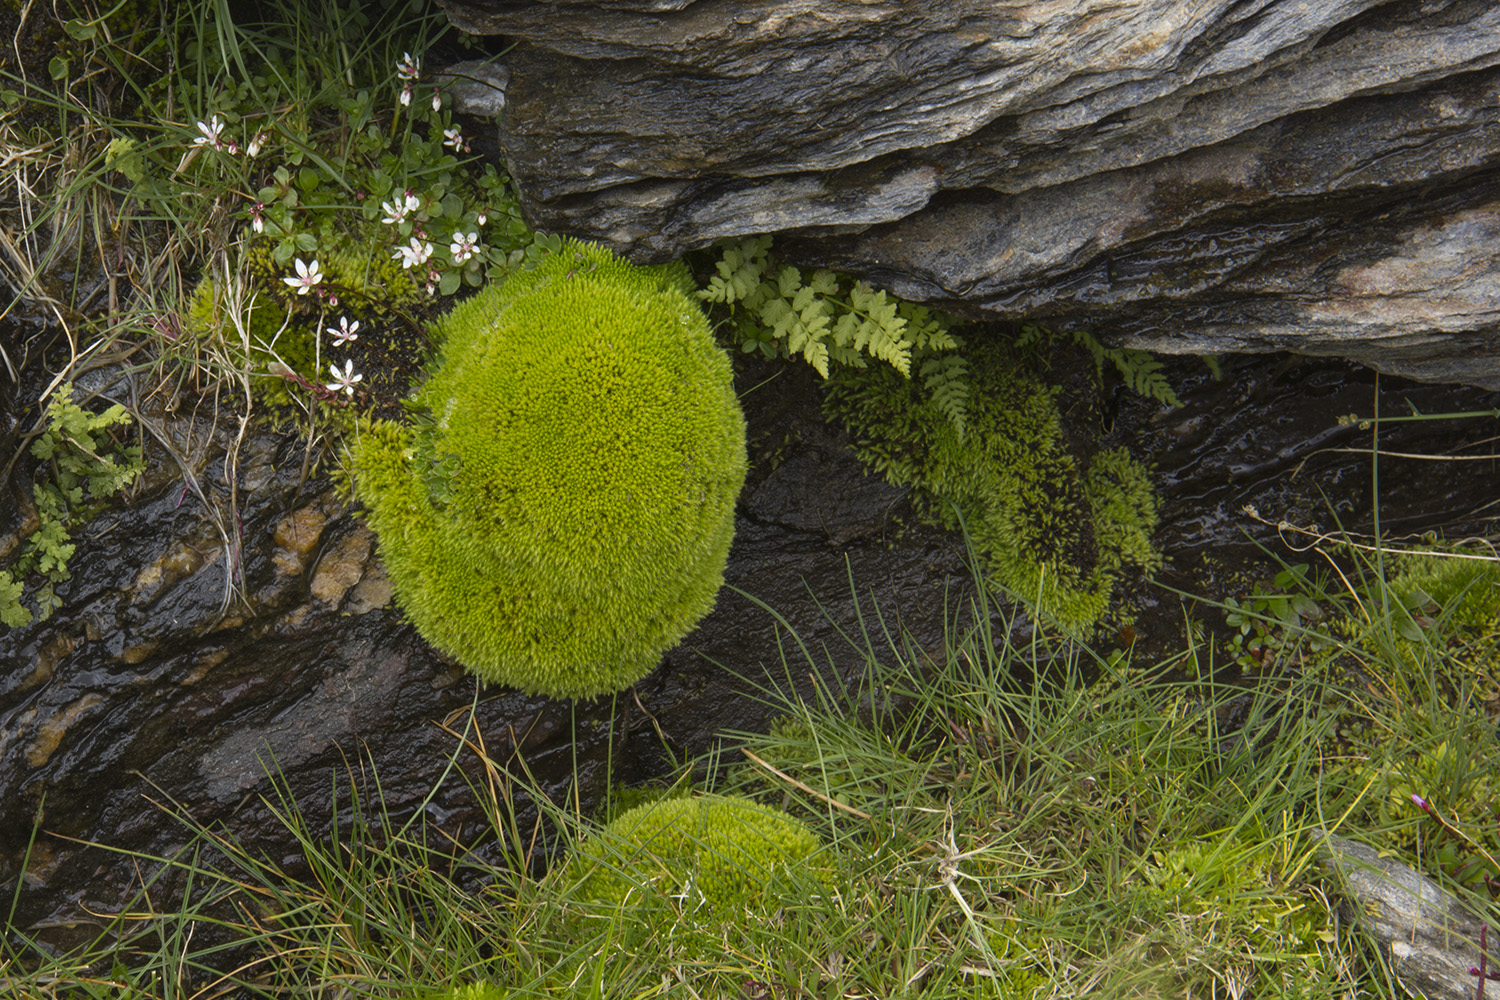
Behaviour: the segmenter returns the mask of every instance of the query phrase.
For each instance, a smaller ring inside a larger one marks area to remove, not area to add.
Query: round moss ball
[[[619,905],[632,893],[657,890],[660,895],[687,899],[691,909],[702,905],[709,913],[741,913],[761,898],[774,874],[804,860],[819,848],[819,838],[801,822],[787,814],[742,797],[700,796],[664,798],[626,811],[581,845],[564,872],[584,874],[581,897]]]
[[[734,529],[734,506],[746,473],[745,424],[731,381],[731,367],[698,306],[688,296],[679,270],[635,267],[600,247],[568,241],[536,266],[481,292],[436,323],[432,332],[438,353],[430,376],[412,400],[413,424],[377,423],[352,448],[356,495],[365,505],[398,601],[424,638],[487,680],[557,697],[589,697],[622,689],[643,677],[713,607]]]

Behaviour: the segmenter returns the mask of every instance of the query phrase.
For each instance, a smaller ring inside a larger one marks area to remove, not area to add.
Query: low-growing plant
[[[68,563],[76,549],[71,532],[95,515],[105,502],[132,483],[144,468],[139,445],[127,445],[115,438],[115,430],[132,422],[124,406],[117,403],[96,414],[73,402],[73,384],[65,382],[54,391],[45,413],[45,425],[30,447],[31,454],[41,461],[40,476],[31,488],[38,525],[30,535],[21,554],[6,571],[0,571],[0,622],[13,627],[30,623],[33,614],[20,602],[24,581],[35,574],[44,580],[32,593],[39,617],[45,621],[62,602],[54,588],[69,579]]]

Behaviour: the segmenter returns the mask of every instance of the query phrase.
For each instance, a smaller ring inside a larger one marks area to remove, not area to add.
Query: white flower
[[[443,145],[458,150],[462,148],[463,144],[462,132],[459,127],[448,128],[443,130],[444,138]]]
[[[438,89],[434,88],[432,96],[432,111],[437,112],[441,109],[442,101],[441,93]]]
[[[396,248],[392,258],[401,258],[403,268],[407,269],[425,263],[434,251],[431,242],[423,242],[413,235],[408,246]]]
[[[392,203],[382,202],[381,207],[385,214],[382,220],[383,224],[397,224],[403,221],[408,211],[406,204],[399,198]]]
[[[413,95],[413,85],[408,81],[403,87],[399,97],[399,101],[402,106],[410,106]]]
[[[397,62],[396,67],[398,75],[402,80],[414,80],[420,75],[420,59],[412,57],[409,52],[403,52],[402,60]]]
[[[264,232],[264,204],[258,200],[251,209],[250,216],[251,225],[254,232],[258,234]]]
[[[356,320],[351,323],[346,316],[340,316],[338,329],[330,329],[335,346],[343,346],[348,343],[357,340],[357,332],[361,324]]]
[[[253,158],[256,157],[265,143],[269,138],[268,132],[259,129],[248,142],[246,151],[249,157]]]
[[[315,258],[310,265],[305,265],[299,257],[294,262],[297,273],[297,277],[283,277],[283,281],[297,290],[297,294],[304,295],[315,285],[321,281],[323,276],[319,271],[319,263]]]
[[[476,221],[478,225],[483,226],[487,223],[487,211],[482,210],[478,213]]]
[[[450,248],[455,263],[461,263],[473,256],[477,248],[478,236],[477,232],[466,234],[456,231],[452,236]]]
[[[336,363],[330,363],[330,370],[335,381],[326,385],[329,390],[336,393],[341,390],[352,397],[354,390],[354,385],[362,380],[362,374],[354,374],[352,370],[352,360],[346,360],[344,371],[341,373]]]
[[[421,206],[421,199],[408,189],[405,193],[405,207],[407,211],[417,211]]]
[[[202,134],[194,139],[194,145],[208,145],[216,149],[222,148],[222,142],[220,136],[224,126],[217,115],[213,115],[208,123],[201,121],[196,123],[198,130]]]

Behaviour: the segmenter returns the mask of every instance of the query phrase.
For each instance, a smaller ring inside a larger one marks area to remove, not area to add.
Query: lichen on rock
[[[427,640],[488,680],[559,697],[591,696],[622,689],[643,677],[713,607],[734,530],[734,506],[746,472],[745,425],[731,382],[730,365],[697,305],[687,297],[680,269],[635,267],[599,247],[566,241],[561,250],[461,304],[432,327],[438,354],[430,377],[410,403],[413,425],[379,422],[367,427],[352,449],[356,496],[365,504],[400,605]]]

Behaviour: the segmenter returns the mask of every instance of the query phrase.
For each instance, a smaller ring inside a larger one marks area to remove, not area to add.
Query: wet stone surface
[[[771,712],[753,694],[756,683],[808,683],[806,665],[777,660],[779,625],[750,595],[775,609],[820,656],[824,674],[854,675],[861,663],[837,632],[879,622],[910,629],[918,648],[935,651],[971,589],[959,538],[917,524],[903,492],[863,475],[841,432],[820,422],[815,375],[795,368],[773,378],[758,368],[741,379],[751,426],[752,473],[743,498],[726,583],[715,611],[630,694],[571,704],[483,686],[431,649],[401,620],[368,530],[316,476],[301,486],[301,442],[271,435],[243,442],[237,454],[238,516],[228,509],[223,437],[182,439],[197,448],[201,500],[159,454],[151,485],[128,507],[111,509],[83,531],[62,608],[51,620],[0,634],[0,891],[23,879],[17,920],[61,946],[89,929],[71,925],[82,909],[117,907],[140,878],[132,858],[80,845],[78,839],[159,855],[185,842],[185,828],[164,810],[173,804],[296,869],[295,847],[264,801],[273,767],[315,826],[329,823],[334,786],[372,763],[393,816],[419,809],[451,758],[474,781],[484,777],[477,757],[458,740],[474,708],[472,739],[502,764],[518,753],[553,794],[573,783],[586,810],[611,781],[641,781],[720,744],[724,730],[763,728]],[[1187,405],[1170,412],[1124,392],[1098,400],[1074,372],[1067,417],[1076,432],[1130,445],[1155,463],[1165,506],[1158,541],[1169,558],[1160,582],[1217,598],[1263,566],[1255,541],[1278,549],[1276,521],[1333,531],[1328,503],[1351,532],[1370,529],[1369,432],[1335,424],[1337,414],[1371,412],[1376,377],[1364,368],[1336,362],[1230,358],[1220,383],[1198,362],[1174,362],[1169,373]],[[1380,467],[1385,529],[1395,535],[1437,528],[1459,537],[1484,527],[1497,492],[1490,464],[1385,459]],[[1167,590],[1133,584],[1125,588],[1144,658],[1170,650],[1181,631],[1182,600]],[[1444,412],[1495,408],[1496,393],[1382,380],[1381,411]],[[1381,442],[1394,451],[1441,454],[1492,435],[1492,419],[1392,425]],[[488,822],[464,782],[453,777],[428,802],[429,817],[462,843],[481,841]],[[41,826],[26,872],[19,871],[36,818]],[[0,530],[13,532],[24,518],[20,509],[8,511]],[[232,572],[246,599],[227,592]],[[1242,514],[1248,503],[1273,525]]]

